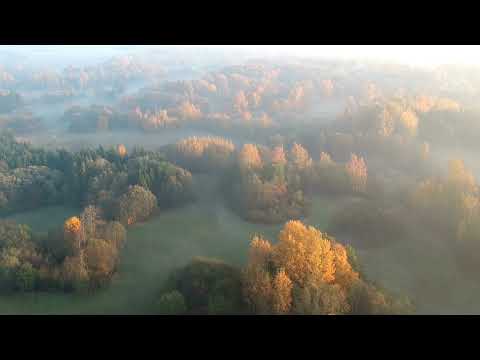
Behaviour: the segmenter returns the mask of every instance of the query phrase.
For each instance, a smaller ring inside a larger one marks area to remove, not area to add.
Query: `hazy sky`
[[[273,54],[287,54],[299,56],[319,56],[349,58],[366,58],[380,60],[386,60],[415,65],[463,64],[476,64],[480,65],[480,46],[476,45],[233,45],[233,46],[252,50],[267,51]]]
[[[256,56],[267,55],[285,55],[305,57],[314,57],[351,58],[393,61],[413,65],[465,64],[473,64],[480,65],[480,46],[476,45],[207,45],[178,45],[178,47],[197,47],[201,52],[201,47],[222,48],[226,51],[237,49],[247,50]],[[113,52],[133,51],[152,47],[154,46],[88,45],[44,46],[0,46],[0,49],[17,50],[25,55],[33,49],[32,54],[51,55],[59,50],[56,55],[69,55],[74,58],[87,57],[97,58],[102,55],[106,57]]]

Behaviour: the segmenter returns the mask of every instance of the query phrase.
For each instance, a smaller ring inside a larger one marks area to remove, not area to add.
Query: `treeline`
[[[423,180],[410,192],[408,199],[410,206],[421,219],[441,238],[447,241],[452,248],[452,252],[457,255],[459,265],[464,269],[466,274],[472,274],[478,266],[480,243],[480,197],[479,188],[475,178],[471,172],[465,165],[463,161],[458,159],[453,159],[448,162],[448,170],[446,176],[431,177]]]
[[[364,196],[368,193],[367,180],[367,165],[362,157],[353,154],[347,163],[335,163],[328,154],[323,152],[319,154],[319,159],[314,161],[307,150],[302,145],[295,143],[287,150],[281,145],[271,147],[253,144],[245,144],[238,151],[230,140],[217,137],[191,137],[164,148],[168,160],[178,163],[194,172],[215,173],[220,176],[223,192],[228,202],[235,211],[249,221],[264,223],[279,223],[291,219],[297,219],[308,215],[310,204],[308,198],[314,192],[337,194],[358,194]]]
[[[278,236],[278,241],[273,245],[261,236],[254,236],[250,246],[248,263],[243,270],[214,259],[196,258],[188,265],[172,273],[154,304],[156,312],[162,314],[283,314],[309,315],[358,314],[366,315],[377,314],[401,314],[413,312],[413,306],[407,298],[393,296],[366,280],[360,269],[354,250],[339,243],[333,238],[311,226],[307,226],[299,221],[288,221]]]
[[[103,220],[101,209],[89,205],[80,215],[67,219],[62,227],[50,230],[47,234],[33,234],[28,226],[5,220],[0,221],[0,291],[7,293],[15,291],[90,291],[107,284],[115,272],[119,262],[120,251],[126,240],[126,230],[120,222]]]
[[[24,101],[21,95],[15,92],[9,91],[1,91],[0,94],[0,114],[9,113],[15,110],[19,109],[24,106]]]
[[[0,87],[18,91],[29,91],[33,90],[52,91],[58,91],[66,93],[73,91],[75,92],[108,87],[116,89],[121,93],[124,87],[129,83],[137,81],[146,81],[153,78],[160,79],[165,75],[165,71],[161,65],[146,61],[137,56],[130,56],[126,55],[112,58],[98,65],[79,67],[70,66],[60,69],[49,67],[45,67],[41,69],[24,66],[18,66],[0,67]]]
[[[12,135],[6,133],[1,135],[0,147],[0,185],[1,213],[5,214],[52,204],[69,204],[77,207],[91,205],[102,207],[107,219],[119,219],[119,208],[123,195],[133,198],[139,197],[144,198],[146,192],[151,193],[160,208],[167,208],[181,205],[193,198],[192,187],[192,176],[189,172],[166,161],[160,153],[135,148],[129,155],[123,145],[109,149],[102,148],[82,150],[74,153],[63,149],[51,151],[35,148],[28,144],[16,142]],[[144,191],[132,191],[139,185]]]
[[[166,161],[159,152],[151,152],[136,148],[129,154],[123,145],[108,150],[101,148],[83,150],[75,153],[64,150],[49,151],[38,149],[26,143],[18,143],[10,133],[2,133],[0,144],[0,212],[4,215],[23,210],[56,204],[66,204],[85,208],[80,215],[67,220],[61,228],[51,230],[46,234],[33,234],[27,226],[8,221],[0,221],[0,288],[4,291],[32,291],[93,289],[108,283],[117,268],[121,248],[126,240],[125,227],[148,219],[154,212],[185,204],[193,199],[192,176],[189,172]]]

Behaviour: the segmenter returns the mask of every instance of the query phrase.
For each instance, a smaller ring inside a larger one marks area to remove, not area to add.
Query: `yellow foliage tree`
[[[288,221],[279,234],[278,238],[279,242],[275,247],[273,257],[273,261],[278,268],[284,268],[290,279],[301,286],[305,284],[310,276],[319,281],[329,283],[334,281],[335,270],[334,261],[334,255],[331,242],[318,230],[310,226],[306,226],[300,221]]]
[[[351,154],[351,160],[346,164],[346,169],[351,181],[353,191],[358,192],[362,192],[366,190],[367,174],[367,167],[365,162],[363,158],[358,156],[354,154]]]
[[[81,222],[79,218],[75,216],[73,217],[71,217],[65,221],[64,226],[64,230],[69,233],[75,234],[81,231]]]
[[[117,146],[117,150],[118,154],[122,157],[125,157],[127,153],[127,151],[125,145],[121,144]]]
[[[263,167],[263,163],[257,146],[253,144],[245,144],[242,148],[239,155],[239,160],[241,167],[246,168],[250,168],[257,169]]]
[[[412,111],[405,111],[401,114],[400,119],[402,124],[408,133],[409,135],[414,136],[417,134],[418,124],[418,119],[414,112]]]
[[[281,146],[277,146],[273,149],[272,154],[272,162],[273,164],[284,165],[286,162],[286,158],[284,150],[283,145]]]
[[[467,169],[463,161],[459,159],[453,159],[448,161],[448,181],[454,185],[462,188],[466,191],[474,191],[475,187],[475,179],[471,171]]]
[[[272,245],[268,241],[264,239],[260,236],[254,236],[251,242],[249,250],[249,264],[260,265],[266,264],[265,263],[272,252]]]
[[[291,150],[291,157],[294,164],[298,169],[304,170],[308,168],[312,165],[312,160],[307,150],[302,146],[300,144],[294,143]]]
[[[285,224],[278,237],[278,242],[272,246],[268,241],[259,236],[255,236],[251,243],[248,264],[244,272],[244,278],[243,291],[248,303],[256,313],[270,313],[283,314],[290,313],[295,304],[293,293],[294,286],[302,293],[301,289],[314,288],[323,289],[327,285],[334,285],[328,294],[334,298],[343,297],[345,293],[359,278],[359,274],[353,270],[348,258],[346,249],[329,237],[313,227],[304,225],[301,221],[290,221]],[[330,292],[338,292],[337,296]],[[321,301],[331,301],[325,298]]]
[[[272,304],[274,312],[278,314],[284,314],[289,312],[291,308],[292,304],[292,292],[293,284],[283,268],[276,275],[273,281],[273,293]]]

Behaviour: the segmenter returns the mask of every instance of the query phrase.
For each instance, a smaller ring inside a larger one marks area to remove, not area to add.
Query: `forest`
[[[45,62],[0,50],[0,314],[140,314],[163,315],[358,315],[475,314],[479,312],[480,278],[475,275],[480,262],[480,168],[475,155],[480,146],[480,109],[477,104],[480,91],[480,68],[461,66],[416,67],[408,65],[353,60],[235,55],[224,48],[218,57],[213,53],[191,56],[196,51],[153,46],[143,52],[114,54],[84,64],[70,60]]]

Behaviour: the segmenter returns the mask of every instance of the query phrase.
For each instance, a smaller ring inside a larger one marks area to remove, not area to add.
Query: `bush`
[[[166,315],[176,315],[186,313],[187,309],[184,297],[179,291],[174,290],[174,291],[169,292],[162,295],[161,296],[156,305],[157,310],[159,314]]]
[[[15,273],[15,289],[22,291],[34,291],[37,275],[37,271],[33,268],[31,264],[25,263],[19,266]]]

